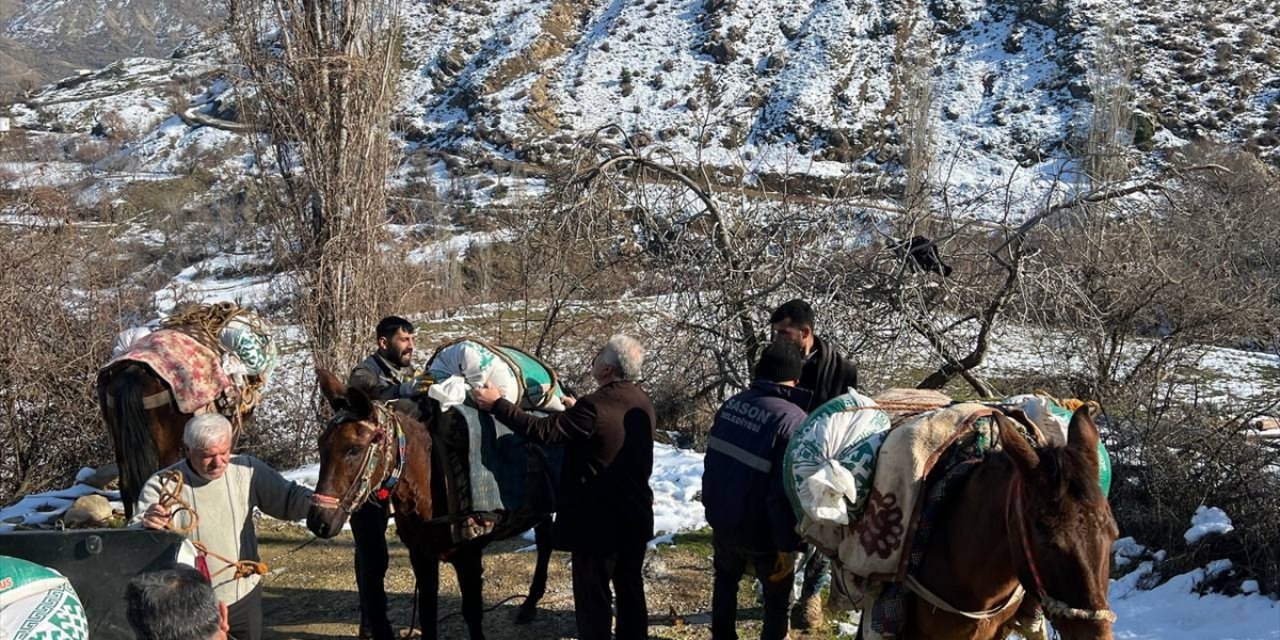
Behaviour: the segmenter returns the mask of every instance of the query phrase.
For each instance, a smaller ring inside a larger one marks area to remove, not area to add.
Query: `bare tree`
[[[927,35],[914,37],[902,61],[895,67],[901,92],[900,112],[903,118],[904,142],[905,149],[903,163],[906,179],[904,201],[909,209],[927,209],[931,192],[930,177],[935,159],[933,104],[933,52]]]
[[[1066,327],[1085,368],[1077,393],[1105,400],[1119,398],[1142,401],[1157,396],[1171,375],[1194,368],[1208,347],[1240,345],[1267,339],[1280,319],[1279,288],[1275,267],[1280,256],[1274,249],[1280,237],[1275,200],[1278,182],[1267,169],[1245,155],[1200,148],[1196,152],[1214,163],[1176,170],[1177,179],[1164,181],[1156,197],[1088,201],[1062,213],[1056,224],[1043,226],[1029,241],[1041,252],[1034,264],[1026,299],[1041,312],[1036,324],[1053,328]],[[1212,222],[1205,218],[1206,211],[1213,211]]]
[[[398,0],[254,0],[240,3],[231,30],[244,68],[239,88],[247,119],[261,134],[254,139],[258,162],[254,175],[271,216],[281,263],[297,276],[291,287],[299,297],[301,315],[318,365],[333,368],[348,367],[386,303],[386,280],[380,257],[381,226],[387,216],[386,179],[390,163],[390,113],[396,101],[400,29]]]
[[[1133,139],[1132,116],[1134,50],[1132,44],[1122,31],[1123,26],[1113,21],[1106,24],[1094,51],[1086,77],[1093,107],[1081,152],[1086,176],[1097,185],[1124,179],[1129,175],[1130,169],[1126,152],[1131,147]]]
[[[17,215],[15,221],[0,226],[0,440],[0,505],[14,497],[68,483],[83,465],[104,463],[112,459],[111,444],[101,423],[94,383],[97,369],[108,360],[115,331],[124,328],[122,319],[145,308],[149,293],[137,285],[136,265],[118,251],[122,227],[107,224],[75,222],[88,214],[67,194],[51,188],[35,188],[14,196],[0,195],[0,209]]]

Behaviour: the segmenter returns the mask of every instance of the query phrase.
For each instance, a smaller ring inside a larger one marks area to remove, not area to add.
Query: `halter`
[[[315,493],[312,503],[321,508],[334,508],[346,513],[350,513],[365,502],[374,499],[384,501],[389,498],[402,473],[405,461],[406,437],[398,415],[387,407],[389,403],[376,403],[373,425],[363,420],[357,421],[358,425],[375,430],[373,436],[360,465],[361,473],[358,482],[353,482],[341,498]],[[385,417],[389,417],[398,447],[393,458],[392,439],[388,437]],[[329,422],[329,427],[340,424],[349,416],[344,412],[340,412]]]
[[[1081,609],[1071,607],[1064,602],[1050,597],[1045,588],[1031,546],[1031,541],[1024,511],[1024,492],[1020,490],[1023,484],[1022,472],[1016,469],[1010,483],[1006,503],[1006,522],[1012,542],[1014,526],[1010,511],[1016,514],[1018,531],[1024,558],[1033,579],[1036,595],[1047,617],[1060,619],[1104,622],[1114,623],[1118,617],[1111,609]],[[1018,565],[1016,552],[1011,545],[1014,565]]]

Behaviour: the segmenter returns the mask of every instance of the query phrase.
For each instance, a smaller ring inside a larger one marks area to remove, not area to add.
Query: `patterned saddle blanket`
[[[449,517],[454,522],[453,533],[455,543],[492,532],[509,515],[517,513],[549,514],[555,512],[555,492],[563,459],[563,447],[535,445],[515,433],[491,415],[464,403],[451,409],[462,418],[449,433],[436,432],[433,452],[446,469],[445,480]]]
[[[195,338],[179,330],[163,329],[146,335],[130,345],[129,350],[115,357],[102,368],[99,375],[108,374],[132,363],[143,364],[168,385],[180,412],[190,414],[217,409],[214,404],[226,391],[236,389],[222,368],[219,355]]]

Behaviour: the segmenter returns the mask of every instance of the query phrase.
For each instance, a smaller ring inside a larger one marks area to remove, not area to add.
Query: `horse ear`
[[[354,415],[361,419],[367,418],[373,414],[374,410],[372,401],[364,391],[356,387],[352,387],[347,390],[346,402],[348,410]]]
[[[319,387],[322,394],[330,404],[335,411],[347,408],[349,404],[347,397],[347,388],[335,375],[325,369],[317,367],[316,372]]]
[[[1037,469],[1039,462],[1039,456],[1036,451],[1016,427],[1013,421],[1005,416],[998,414],[994,416],[999,426],[999,438],[1003,450],[1010,458],[1017,468],[1025,475],[1029,475]]]
[[[1096,452],[1100,436],[1092,415],[1097,409],[1096,403],[1090,402],[1078,408],[1073,415],[1068,428],[1068,446],[1089,453]]]

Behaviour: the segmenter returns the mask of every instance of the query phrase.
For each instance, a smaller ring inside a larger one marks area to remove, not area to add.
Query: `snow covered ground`
[[[1258,594],[1258,584],[1251,580],[1242,581],[1240,595],[1229,597],[1214,593],[1199,594],[1198,589],[1202,583],[1232,568],[1230,560],[1216,560],[1203,567],[1175,577],[1152,589],[1144,590],[1137,585],[1155,570],[1153,561],[1142,561],[1138,568],[1111,583],[1108,599],[1118,618],[1114,628],[1115,638],[1122,640],[1273,640],[1280,637],[1280,603],[1270,597]],[[1227,534],[1233,529],[1230,519],[1222,509],[1201,505],[1191,519],[1191,525],[1184,535],[1189,544],[1208,536]],[[1131,538],[1122,538],[1114,547],[1118,559],[1130,560],[1147,552]],[[1158,550],[1151,556],[1156,562],[1166,555]]]
[[[1119,618],[1113,628],[1114,637],[1121,640],[1273,640],[1280,637],[1280,605],[1269,597],[1253,594],[1228,597],[1217,594],[1197,595],[1193,589],[1206,575],[1206,569],[1199,569],[1177,577],[1153,589],[1145,591],[1136,589],[1136,582],[1150,570],[1148,562],[1144,567],[1112,583],[1109,594],[1109,603]]]

